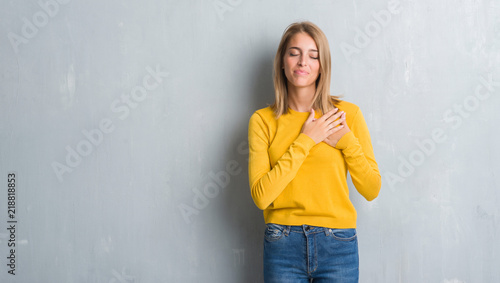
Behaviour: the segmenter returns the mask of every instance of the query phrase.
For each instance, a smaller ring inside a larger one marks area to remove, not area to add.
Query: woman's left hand
[[[346,114],[345,111],[339,119],[343,121],[339,124],[344,126],[343,127],[341,130],[337,131],[326,138],[322,141],[333,147],[335,147],[340,139],[347,133],[351,131],[350,130],[347,124],[346,119]]]

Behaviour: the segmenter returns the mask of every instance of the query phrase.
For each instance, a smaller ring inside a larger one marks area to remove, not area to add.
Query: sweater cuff
[[[337,143],[335,147],[336,148],[342,150],[346,148],[356,137],[354,135],[352,131],[350,131],[343,136],[341,138]]]
[[[316,143],[312,138],[307,135],[303,133],[300,133],[295,142],[302,144],[309,150],[314,146],[316,145]]]

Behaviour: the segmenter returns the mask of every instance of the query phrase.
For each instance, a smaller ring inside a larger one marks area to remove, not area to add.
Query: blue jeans
[[[359,276],[359,268],[358,247],[356,229],[334,229],[304,225],[300,226],[287,226],[275,224],[267,224],[264,239],[264,279],[266,283],[285,283],[313,282],[318,283],[322,282],[335,283],[357,283]]]

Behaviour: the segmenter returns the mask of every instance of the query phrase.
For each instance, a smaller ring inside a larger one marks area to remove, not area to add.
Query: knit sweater
[[[381,177],[374,155],[368,128],[359,107],[352,103],[341,101],[336,107],[345,112],[347,124],[351,131],[342,136],[334,148],[323,141],[317,144],[311,138],[300,131],[310,112],[298,112],[289,108],[289,113],[283,114],[278,120],[270,107],[255,111],[249,121],[249,180],[252,197],[257,207],[263,210],[265,222],[286,225],[307,225],[334,228],[356,228],[356,211],[349,197],[349,191],[347,183],[347,172],[349,171],[352,182],[359,193],[369,201],[377,198],[381,185]],[[321,117],[320,112],[316,111],[316,118]]]

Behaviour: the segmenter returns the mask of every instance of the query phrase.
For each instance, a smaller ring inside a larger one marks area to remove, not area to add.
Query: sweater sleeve
[[[292,181],[303,162],[306,158],[311,148],[316,144],[314,140],[305,134],[300,133],[294,142],[290,145],[288,149],[275,164],[272,168],[268,151],[270,144],[270,134],[269,129],[261,117],[258,113],[254,113],[250,118],[248,135],[249,145],[249,179],[252,197],[258,208],[264,210],[278,197],[288,184]]]
[[[347,164],[351,179],[358,192],[369,201],[373,200],[378,196],[381,186],[381,177],[376,160],[375,159],[370,136],[366,122],[359,108],[354,117],[353,122],[351,127],[351,131],[344,135],[339,141],[335,147],[341,150],[344,156],[345,161]]]

